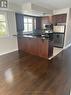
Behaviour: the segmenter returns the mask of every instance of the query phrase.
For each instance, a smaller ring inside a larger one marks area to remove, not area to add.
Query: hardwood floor
[[[50,61],[49,61],[46,59],[45,59],[38,57],[27,54],[23,54],[23,56],[20,56],[18,53],[18,52],[11,53],[3,56],[0,56],[0,95],[69,95],[71,84],[71,48],[70,48],[65,51],[64,51]]]

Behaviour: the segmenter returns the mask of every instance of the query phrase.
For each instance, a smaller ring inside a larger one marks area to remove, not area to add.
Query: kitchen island
[[[48,38],[43,35],[41,36],[27,35],[21,35],[23,36],[19,35],[18,36],[18,47],[20,52],[24,52],[34,55],[45,58],[49,58],[50,57],[53,55],[53,42],[52,38]]]

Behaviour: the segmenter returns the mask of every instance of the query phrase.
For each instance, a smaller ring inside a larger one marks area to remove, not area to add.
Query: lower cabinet
[[[44,58],[48,58],[48,56],[52,55],[50,54],[51,52],[52,54],[52,51],[49,49],[53,48],[51,46],[50,44],[48,47],[49,41],[48,43],[48,39],[34,38],[20,37],[22,38],[18,38],[18,46],[20,51],[25,51],[23,52],[29,53],[33,55],[39,56]],[[48,51],[49,53],[49,51],[50,50],[50,52],[49,54]]]
[[[48,49],[48,57],[51,57],[53,54],[53,41],[49,40]]]

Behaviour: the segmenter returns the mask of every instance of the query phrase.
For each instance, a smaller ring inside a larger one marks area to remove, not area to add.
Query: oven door
[[[64,44],[64,33],[54,33],[53,36],[54,43],[54,47],[56,47],[63,48]]]

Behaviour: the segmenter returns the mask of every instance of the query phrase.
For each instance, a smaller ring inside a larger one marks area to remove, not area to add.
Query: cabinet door
[[[36,51],[34,50],[38,48],[34,47],[36,46],[36,40],[31,38],[23,38],[22,41],[22,51],[32,54],[36,55],[35,54]]]
[[[32,38],[30,44],[31,42],[31,54],[38,55],[38,46],[37,42],[38,44],[38,40],[34,38],[33,40]]]
[[[60,23],[66,23],[66,20],[67,14],[61,14],[59,15],[55,15],[52,17],[53,23],[53,24]]]
[[[31,51],[30,50],[30,42],[29,38],[22,38],[22,51],[27,52]]]
[[[39,37],[38,42],[38,55],[41,57],[48,58],[48,41],[44,39],[40,39]]]
[[[16,20],[17,32],[20,32],[24,30],[24,18],[23,14],[20,14],[16,13]]]

